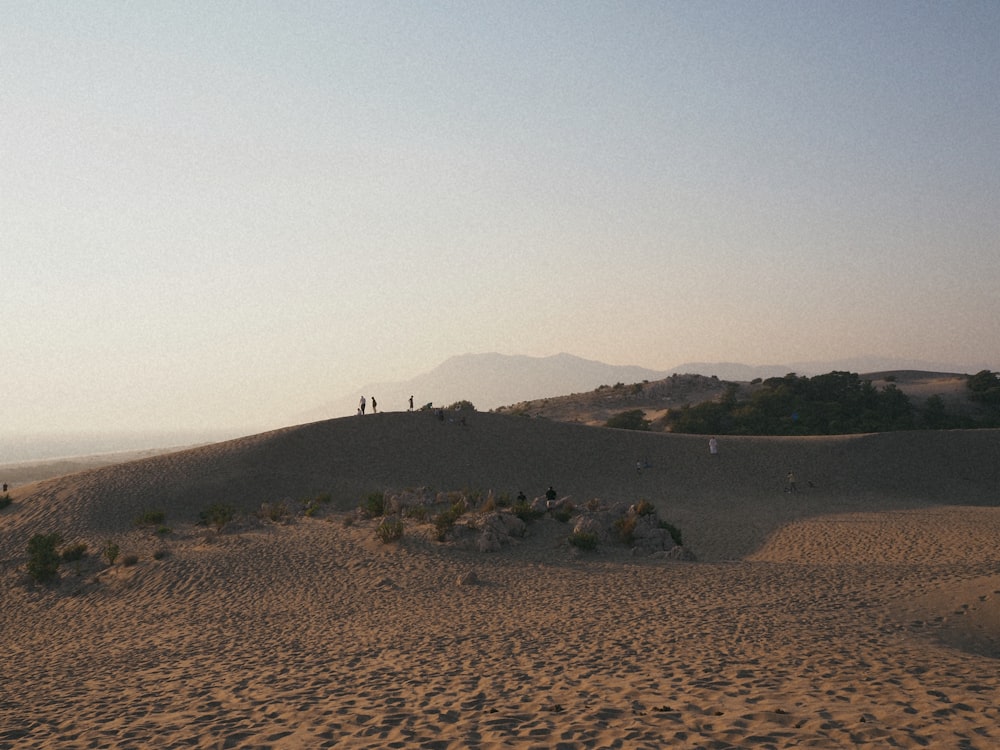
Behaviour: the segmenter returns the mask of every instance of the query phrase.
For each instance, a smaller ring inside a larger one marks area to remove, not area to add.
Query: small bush
[[[319,510],[322,505],[329,505],[332,501],[332,496],[328,493],[322,493],[314,497],[303,501],[304,513],[307,517],[313,517]]]
[[[665,521],[660,521],[660,528],[667,530],[675,544],[679,546],[683,546],[682,533],[680,529],[672,524]]]
[[[139,526],[150,526],[162,524],[165,519],[165,512],[157,509],[146,509],[135,519],[135,524]]]
[[[437,541],[444,541],[456,522],[466,510],[464,501],[459,500],[453,503],[449,509],[438,514],[434,518],[434,523],[436,530],[436,537]]]
[[[613,416],[606,421],[605,426],[611,428],[644,431],[649,431],[651,422],[645,418],[644,412],[640,409],[636,409],[619,413]]]
[[[139,561],[138,555],[131,554],[123,557],[122,562],[123,566],[129,567],[136,565]]]
[[[650,501],[643,499],[636,505],[635,511],[638,516],[644,516],[654,514],[656,510],[655,506]]]
[[[384,515],[385,509],[385,497],[383,492],[375,492],[368,495],[363,504],[362,509],[367,516],[373,518]]]
[[[397,541],[402,538],[404,531],[404,524],[398,517],[387,517],[380,522],[376,529],[376,535],[382,543],[389,543]]]
[[[73,545],[69,545],[61,550],[61,557],[63,561],[68,562],[77,561],[82,559],[86,555],[87,545],[81,542]]]
[[[264,502],[261,506],[258,515],[262,520],[268,520],[274,523],[279,523],[284,521],[289,517],[290,513],[286,501],[282,500],[277,502],[271,503]]]
[[[629,515],[618,519],[614,522],[614,526],[618,535],[620,540],[627,545],[631,545],[634,540],[634,533],[638,520],[638,516],[634,515]]]
[[[222,528],[235,517],[235,510],[232,505],[225,503],[216,503],[199,513],[199,522],[204,525],[211,525],[221,532]]]
[[[60,557],[56,550],[57,546],[62,542],[61,536],[57,533],[37,534],[30,539],[28,544],[29,560],[27,566],[28,573],[35,581],[43,583],[50,581],[57,576],[60,563]]]
[[[563,507],[554,510],[552,513],[553,518],[563,523],[567,523],[572,517],[572,509]]]
[[[598,535],[593,532],[577,532],[570,535],[568,539],[570,545],[582,550],[587,551],[596,549],[598,542]]]
[[[343,517],[342,522],[342,527],[347,528],[353,526],[355,522],[356,518],[353,513],[349,513]]]
[[[157,535],[164,536],[172,533],[172,528],[164,525],[160,525],[155,530]]]
[[[102,549],[102,555],[108,563],[110,565],[114,565],[120,553],[120,549],[118,545],[109,539]]]
[[[514,504],[511,511],[519,518],[526,523],[536,520],[544,515],[543,511],[533,509],[530,504],[524,501],[521,501]]]
[[[405,512],[406,516],[420,522],[426,521],[427,515],[427,508],[423,505],[414,505],[408,507]]]
[[[161,548],[156,550],[153,554],[153,559],[158,561],[163,559],[169,556],[169,550]]]

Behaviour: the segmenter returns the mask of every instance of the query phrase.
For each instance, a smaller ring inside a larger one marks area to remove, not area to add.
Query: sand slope
[[[997,507],[1000,431],[907,433],[829,438],[723,438],[717,458],[709,455],[704,438],[619,432],[501,415],[472,414],[465,425],[436,422],[427,414],[390,414],[317,423],[18,487],[13,505],[0,513],[0,661],[0,747],[793,747],[996,747],[999,743],[1000,511]],[[633,557],[622,547],[581,555],[564,543],[568,528],[552,518],[536,522],[520,545],[487,556],[432,542],[426,527],[412,527],[397,546],[375,542],[371,520],[344,527],[342,513],[375,488],[425,486],[539,494],[549,483],[578,499],[653,500],[663,517],[680,526],[701,563],[673,563]],[[28,585],[22,575],[27,537],[51,529],[95,547],[111,536],[140,558],[136,566],[105,566],[91,557],[54,589]],[[278,526],[245,521],[219,534],[191,524],[206,504],[224,499],[251,513],[264,501],[330,492],[335,502],[318,516]],[[163,508],[173,532],[165,537],[134,527],[134,515],[146,508]],[[795,470],[802,492],[781,492],[787,470]],[[459,587],[456,577],[472,568],[481,583]]]

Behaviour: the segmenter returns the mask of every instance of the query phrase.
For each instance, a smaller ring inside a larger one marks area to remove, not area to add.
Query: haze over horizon
[[[0,384],[0,431],[210,429],[272,424],[371,382],[408,380],[465,351],[545,356],[565,351],[591,360],[663,370],[691,361],[761,364],[844,359],[873,353],[899,359],[999,365],[1000,177],[1000,5],[887,3],[360,3],[216,6],[184,1],[165,5],[7,3],[0,33],[0,185],[3,375]]]

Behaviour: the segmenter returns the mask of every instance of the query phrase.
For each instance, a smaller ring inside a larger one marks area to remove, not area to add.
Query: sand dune
[[[1000,431],[902,433],[828,438],[721,438],[719,456],[710,456],[705,438],[623,432],[493,414],[471,414],[465,426],[418,413],[332,420],[80,473],[14,489],[14,504],[0,512],[1,630],[0,747],[563,747],[994,747],[1000,744],[1000,622]],[[662,517],[680,527],[699,563],[677,563],[634,556],[622,546],[582,554],[566,544],[568,526],[548,517],[532,524],[524,540],[495,554],[474,553],[435,542],[427,526],[412,524],[399,544],[381,545],[374,537],[374,520],[343,524],[347,512],[372,490],[421,486],[539,494],[550,484],[576,500],[653,501]],[[65,567],[58,587],[32,586],[23,574],[28,537],[53,530],[95,549],[112,537],[138,564],[106,566],[95,556]],[[317,516],[272,526],[252,518],[260,503],[319,494],[334,498]],[[217,501],[231,502],[247,516],[219,534],[194,524],[200,510]],[[164,509],[170,535],[135,527],[135,516],[148,508]],[[796,472],[800,493],[782,492],[787,471]],[[458,586],[457,577],[472,569],[480,583]]]

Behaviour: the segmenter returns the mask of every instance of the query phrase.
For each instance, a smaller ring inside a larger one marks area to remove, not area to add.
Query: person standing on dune
[[[360,399],[359,410],[359,414],[364,416],[366,407],[366,400],[363,395]]]

